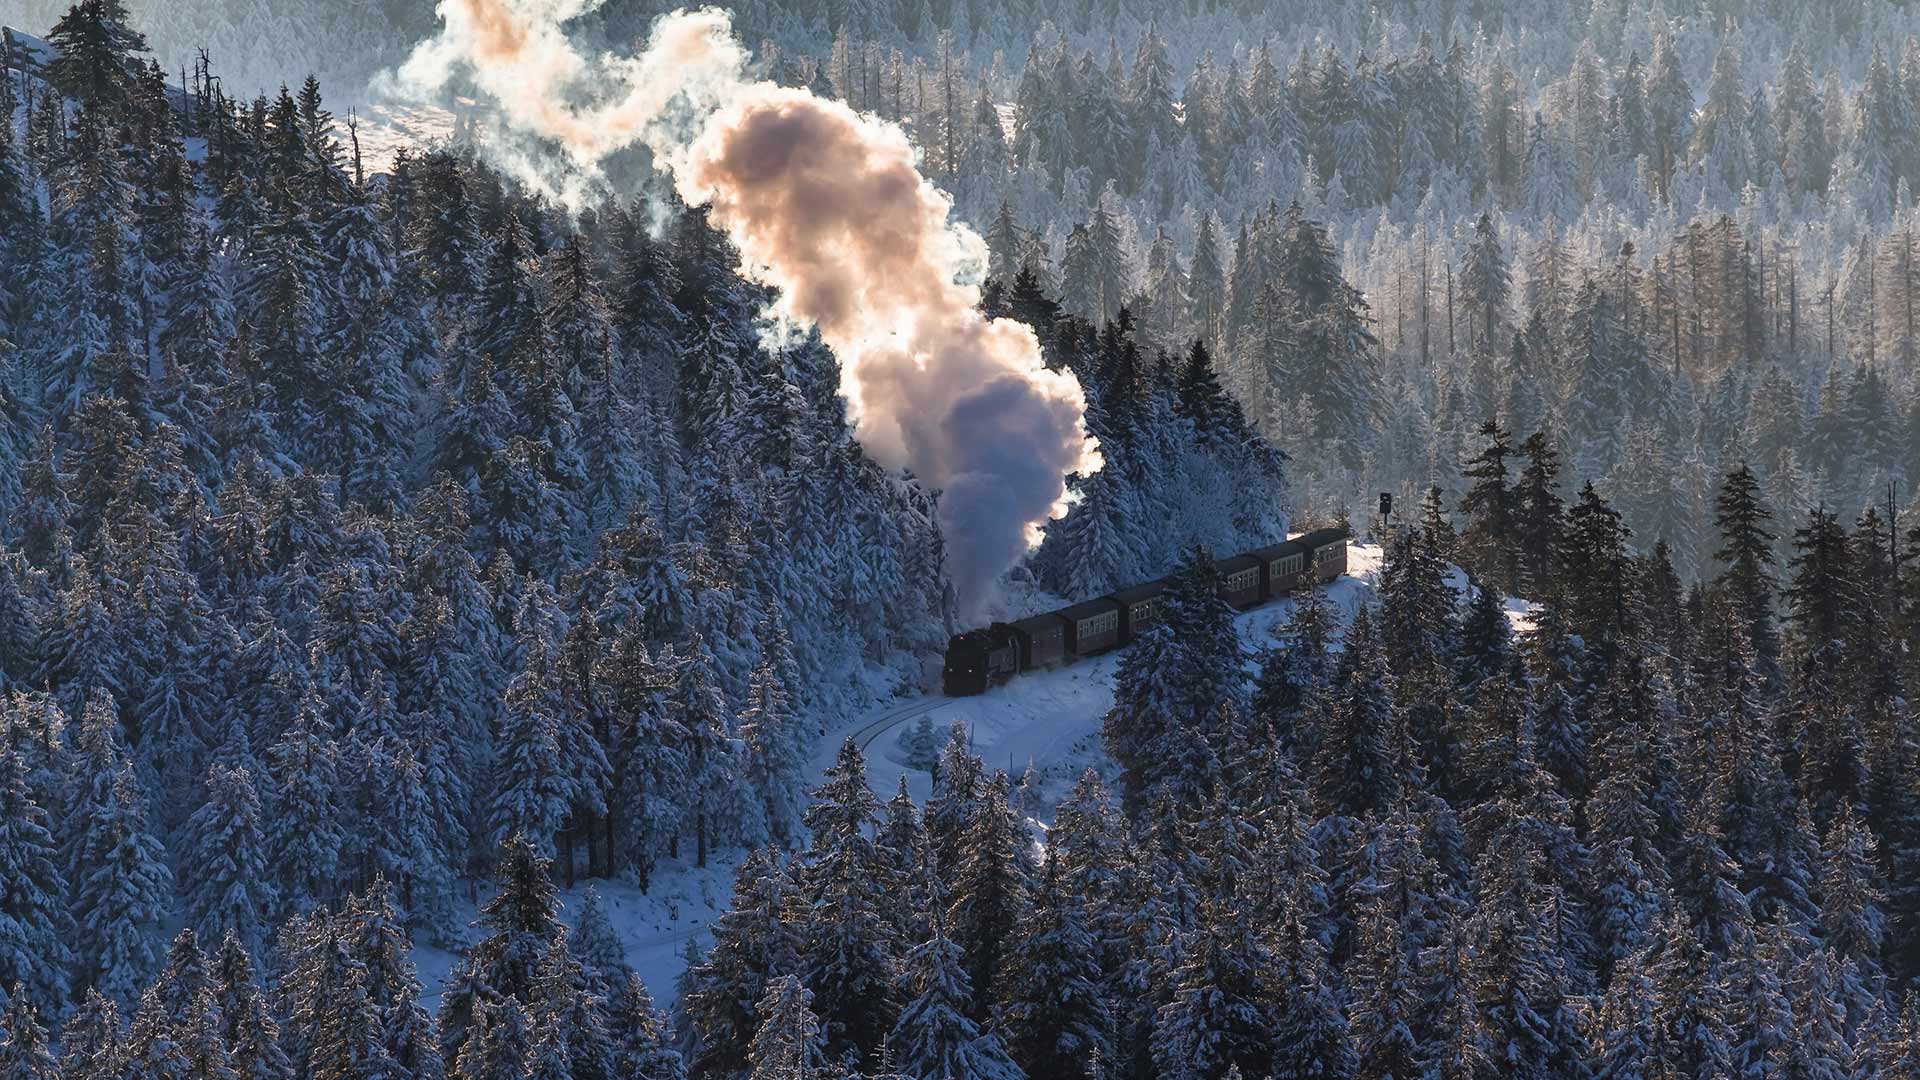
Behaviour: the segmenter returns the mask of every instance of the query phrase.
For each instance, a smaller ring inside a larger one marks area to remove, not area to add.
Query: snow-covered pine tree
[[[0,898],[0,926],[7,928],[0,938],[9,944],[0,950],[0,986],[10,987],[9,996],[24,995],[37,1007],[50,1013],[61,1008],[67,997],[73,957],[68,945],[69,911],[64,901],[65,891],[58,867],[58,850],[49,828],[48,814],[29,788],[28,764],[19,747],[0,741],[0,879],[10,884]]]
[[[507,839],[498,857],[496,874],[501,889],[481,906],[477,924],[488,933],[459,962],[442,997],[438,1017],[438,1033],[442,1061],[459,1062],[464,1076],[468,1040],[503,1020],[503,1016],[484,1018],[479,1014],[487,1002],[511,999],[524,1003],[532,998],[538,960],[559,927],[557,894],[549,876],[550,863],[531,839],[516,835]],[[512,1018],[524,1026],[524,1014]]]
[[[750,1080],[820,1080],[825,1074],[825,1040],[821,1020],[811,1009],[811,994],[796,976],[787,975],[774,979],[756,1006],[756,1011],[764,1018],[747,1049]]]
[[[643,982],[637,973],[628,973],[615,995],[607,1004],[609,1035],[613,1042],[615,1074],[635,1080],[687,1080],[687,1068],[681,1053],[673,1048],[666,1019],[654,1006]]]
[[[205,785],[205,799],[189,818],[184,835],[180,878],[187,921],[210,940],[231,936],[250,951],[260,946],[269,912],[276,909],[278,898],[270,876],[268,848],[261,819],[262,811],[253,776],[247,769],[216,761],[210,766]]]
[[[1085,923],[1088,910],[1099,911],[1100,895],[1068,890],[1059,858],[1050,847],[1035,889],[1030,918],[1021,925],[1019,939],[1008,956],[994,1026],[1005,1035],[1008,1050],[1030,1076],[1090,1076],[1091,1062],[1114,1059],[1115,1018],[1103,994],[1102,948]]]
[[[851,1051],[864,1057],[876,1051],[897,1019],[900,1006],[894,976],[898,953],[879,854],[870,831],[877,823],[880,805],[867,783],[864,759],[851,739],[843,745],[804,821],[813,839],[803,885],[811,910],[805,915],[797,970],[805,973],[828,1052],[837,1057]],[[780,992],[786,1006],[791,993]]]

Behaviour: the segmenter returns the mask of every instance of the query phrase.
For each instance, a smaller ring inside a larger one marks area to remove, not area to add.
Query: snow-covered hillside
[[[1097,740],[1102,719],[1112,705],[1113,676],[1123,653],[1117,651],[1083,663],[1019,677],[978,697],[950,698],[935,694],[899,704],[890,722],[876,728],[874,719],[849,725],[821,740],[814,759],[815,774],[823,773],[846,734],[852,734],[867,754],[869,781],[883,797],[892,794],[903,776],[917,801],[929,795],[930,774],[909,766],[907,741],[921,716],[928,716],[942,737],[956,723],[970,732],[975,753],[991,768],[999,768],[1018,778],[1031,764],[1046,785],[1038,803],[1050,808],[1085,767],[1106,768],[1107,762]],[[1328,586],[1328,598],[1344,618],[1371,598],[1383,550],[1377,545],[1357,544],[1350,546],[1348,573]],[[1236,621],[1243,644],[1256,651],[1270,642],[1291,616],[1294,601],[1284,600],[1240,615]]]
[[[969,732],[976,754],[990,767],[1003,769],[1017,778],[1031,767],[1041,784],[1028,803],[1037,827],[1044,824],[1075,778],[1086,768],[1112,770],[1098,739],[1102,721],[1113,701],[1113,675],[1123,653],[1117,652],[1080,664],[1027,675],[977,697],[951,698],[934,691],[904,695],[827,727],[816,742],[809,783],[818,783],[846,739],[851,738],[866,752],[870,784],[883,799],[895,793],[902,778],[917,802],[930,794],[930,774],[909,765],[908,740],[922,717],[928,718],[942,737],[956,723]],[[735,869],[744,852],[716,853],[705,868],[694,867],[688,859],[662,861],[646,894],[624,881],[592,883],[632,963],[663,1006],[671,1004],[690,948],[704,947],[706,925],[729,906]],[[1328,586],[1327,596],[1343,619],[1372,599],[1383,550],[1377,544],[1352,544],[1347,573]],[[1294,602],[1285,600],[1241,614],[1236,623],[1243,643],[1252,651],[1266,646],[1291,615]],[[422,944],[414,951],[429,1001],[435,1003],[458,958],[446,950]],[[588,884],[562,891],[563,913],[571,925],[578,919]]]

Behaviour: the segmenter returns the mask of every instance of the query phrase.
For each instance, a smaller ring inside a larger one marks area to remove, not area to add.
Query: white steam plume
[[[862,446],[888,467],[905,467],[944,492],[941,508],[953,582],[964,607],[977,608],[993,580],[1037,540],[1039,526],[1065,510],[1065,475],[1101,468],[1097,444],[1085,433],[1083,392],[1071,374],[1046,370],[1035,335],[1023,324],[980,316],[978,287],[959,281],[982,262],[983,245],[975,232],[950,219],[951,201],[920,174],[902,129],[807,92],[747,78],[747,54],[720,10],[679,11],[658,20],[645,49],[637,57],[582,56],[562,28],[598,0],[440,0],[442,32],[418,48],[399,73],[403,87],[435,92],[464,72],[517,133],[562,147],[571,169],[556,170],[521,152],[502,162],[576,207],[588,198],[605,157],[639,142],[649,146],[688,204],[704,206],[741,252],[742,272],[779,290],[778,314],[817,327],[842,363],[842,385]]]

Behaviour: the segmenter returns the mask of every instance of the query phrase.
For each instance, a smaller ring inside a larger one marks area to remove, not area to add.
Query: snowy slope
[[[58,56],[58,50],[42,38],[9,25],[0,25],[0,54],[9,68],[36,74],[41,73],[47,64]]]
[[[971,732],[974,752],[991,769],[1004,769],[1017,778],[1031,763],[1048,782],[1046,804],[1055,803],[1086,766],[1104,767],[1106,760],[1098,739],[1101,722],[1112,703],[1114,674],[1123,654],[1117,651],[1080,664],[1022,676],[977,697],[951,698],[935,694],[896,703],[892,711],[861,718],[825,735],[815,750],[814,775],[822,775],[846,737],[853,736],[866,752],[870,783],[883,798],[893,795],[903,775],[917,801],[929,795],[929,774],[909,767],[903,741],[922,715],[929,715],[944,743],[946,731],[957,722]],[[1328,597],[1343,619],[1372,597],[1382,551],[1377,545],[1350,545],[1348,574],[1329,585]],[[1256,650],[1269,644],[1292,615],[1293,601],[1284,600],[1240,615],[1237,624],[1243,644]]]
[[[1046,815],[1088,765],[1104,771],[1111,767],[1098,740],[1102,719],[1112,703],[1113,676],[1122,655],[1116,652],[1081,664],[1028,675],[976,697],[952,699],[936,693],[903,696],[829,726],[816,745],[808,780],[817,785],[849,736],[866,752],[870,784],[883,799],[893,795],[902,776],[918,802],[929,796],[930,775],[908,766],[903,740],[922,716],[929,716],[944,741],[947,728],[959,722],[971,733],[975,753],[991,768],[1003,768],[1017,778],[1031,764],[1044,782],[1037,805]],[[706,946],[705,926],[726,909],[741,851],[716,853],[706,868],[694,868],[689,860],[663,861],[655,872],[650,896],[625,881],[595,881],[610,919],[627,949],[627,957],[663,1008],[671,1004],[689,945]],[[1343,619],[1372,597],[1382,551],[1377,545],[1351,545],[1348,574],[1330,584],[1327,595]],[[1286,600],[1238,616],[1241,641],[1251,649],[1263,648],[1291,615],[1294,602]],[[430,1007],[434,1007],[457,958],[451,952],[423,944],[414,951]],[[570,923],[576,918],[586,886],[562,891],[563,915]]]

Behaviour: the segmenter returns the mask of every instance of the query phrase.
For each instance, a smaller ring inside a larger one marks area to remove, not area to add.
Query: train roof
[[[1029,634],[1034,632],[1057,628],[1064,619],[1064,613],[1056,611],[1031,616],[1021,619],[1012,621],[1010,625]]]
[[[1163,578],[1143,583],[1113,593],[1113,598],[1122,604],[1129,605],[1157,596],[1165,592],[1168,586],[1167,580]]]
[[[1339,540],[1346,540],[1349,534],[1347,529],[1336,527],[1329,527],[1310,532],[1295,538],[1292,542],[1300,544],[1309,549],[1317,548]]]
[[[1309,547],[1297,539],[1282,542],[1254,550],[1248,554],[1264,561],[1272,561],[1287,555],[1298,553],[1304,553]]]
[[[1096,615],[1119,610],[1121,604],[1112,597],[1103,597],[1076,604],[1050,613],[1076,622]]]
[[[1220,560],[1217,565],[1220,572],[1224,574],[1242,570],[1257,568],[1263,562],[1263,557],[1257,552],[1249,552]]]

